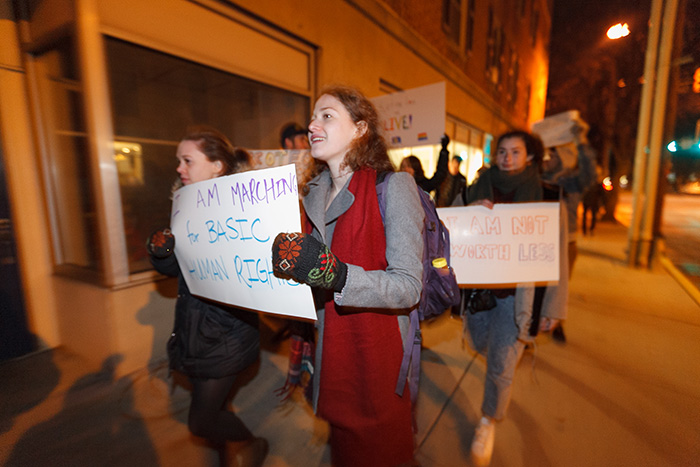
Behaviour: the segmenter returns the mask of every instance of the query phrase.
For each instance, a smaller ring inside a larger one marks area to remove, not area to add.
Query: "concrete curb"
[[[681,286],[696,303],[700,306],[700,292],[691,281],[687,279],[683,273],[663,254],[658,256],[661,264],[666,270]]]

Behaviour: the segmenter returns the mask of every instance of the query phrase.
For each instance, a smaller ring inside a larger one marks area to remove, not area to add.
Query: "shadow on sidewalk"
[[[12,429],[15,418],[21,414],[30,410],[45,400],[58,385],[61,375],[60,371],[54,360],[54,351],[42,351],[28,356],[0,363],[0,408],[0,434],[6,433]],[[31,365],[27,365],[27,361],[31,361]]]
[[[121,398],[110,397],[121,388],[129,387],[127,376],[119,380],[114,379],[115,369],[122,359],[122,355],[112,355],[104,361],[101,370],[81,377],[66,391],[61,411],[51,418],[34,426],[25,433],[15,445],[5,465],[9,466],[73,465],[77,466],[98,465],[159,465],[158,457],[148,432],[141,420],[123,416],[123,409],[134,402],[130,392],[121,392]]]

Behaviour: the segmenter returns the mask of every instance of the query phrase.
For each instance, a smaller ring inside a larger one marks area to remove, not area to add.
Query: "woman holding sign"
[[[467,307],[472,310],[462,312],[472,347],[486,357],[487,367],[482,408],[482,417],[474,435],[471,447],[472,457],[477,465],[489,464],[493,448],[495,431],[494,422],[504,418],[510,399],[514,373],[527,341],[534,339],[530,333],[534,287],[522,287],[490,290],[495,300],[495,307],[489,309],[493,304],[483,307],[483,311],[474,311],[478,307]],[[469,205],[481,205],[490,208],[496,203],[537,202],[543,199],[539,170],[543,154],[543,147],[539,139],[524,131],[514,131],[502,135],[498,140],[495,164],[482,172],[477,180],[459,197]]]
[[[152,264],[162,274],[178,277],[178,296],[176,304],[174,328],[167,347],[171,368],[187,375],[192,383],[192,398],[188,418],[188,428],[192,434],[206,439],[220,451],[221,465],[261,465],[268,452],[267,440],[255,437],[234,413],[225,409],[229,393],[238,374],[257,360],[260,346],[257,314],[212,302],[192,295],[183,277],[173,251],[175,239],[168,228],[154,233],[147,244]],[[177,154],[179,179],[176,187],[244,171],[250,168],[250,156],[246,151],[233,147],[226,137],[216,130],[206,127],[193,127],[178,145]]]
[[[307,233],[281,233],[272,246],[273,266],[277,273],[312,286],[319,306],[316,326],[318,335],[312,384],[314,410],[329,422],[332,465],[337,466],[387,466],[409,464],[413,461],[412,407],[408,387],[400,397],[395,392],[408,326],[408,311],[419,302],[421,292],[423,212],[414,179],[407,173],[393,173],[388,182],[384,218],[380,212],[376,189],[378,174],[394,170],[388,156],[386,143],[381,135],[377,113],[371,102],[356,89],[340,86],[325,88],[316,103],[309,129],[311,153],[322,172],[305,185],[303,203],[307,220]]]

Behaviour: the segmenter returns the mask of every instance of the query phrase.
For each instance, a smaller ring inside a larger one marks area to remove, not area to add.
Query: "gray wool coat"
[[[419,302],[422,288],[423,223],[424,215],[414,178],[406,173],[395,173],[390,178],[387,187],[384,223],[386,238],[386,257],[388,265],[386,270],[366,271],[359,266],[348,264],[348,273],[346,283],[341,293],[333,294],[336,305],[361,308],[366,307],[396,310],[397,322],[404,341],[408,331],[408,311]],[[326,205],[332,182],[329,171],[325,170],[308,183],[309,193],[302,200],[307,217],[313,226],[312,235],[330,247],[338,218],[347,211],[354,202],[354,196],[348,189],[351,177],[326,210]],[[313,407],[316,412],[318,401],[320,374],[322,368],[324,309],[321,303],[316,324],[318,332],[313,383]]]

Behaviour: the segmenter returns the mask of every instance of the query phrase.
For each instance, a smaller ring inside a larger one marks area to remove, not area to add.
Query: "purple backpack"
[[[421,299],[417,307],[409,313],[410,323],[409,334],[404,346],[404,354],[395,392],[402,396],[410,366],[411,372],[409,381],[412,403],[416,402],[420,364],[420,354],[421,342],[420,321],[437,317],[448,309],[460,303],[460,292],[453,269],[449,266],[450,260],[450,243],[448,230],[438,216],[435,206],[428,193],[417,187],[424,213],[423,242],[424,240],[422,287]],[[391,172],[378,173],[376,188],[380,211],[383,220],[386,206],[385,194]],[[437,268],[432,265],[432,261],[437,258],[446,258],[447,268]]]

